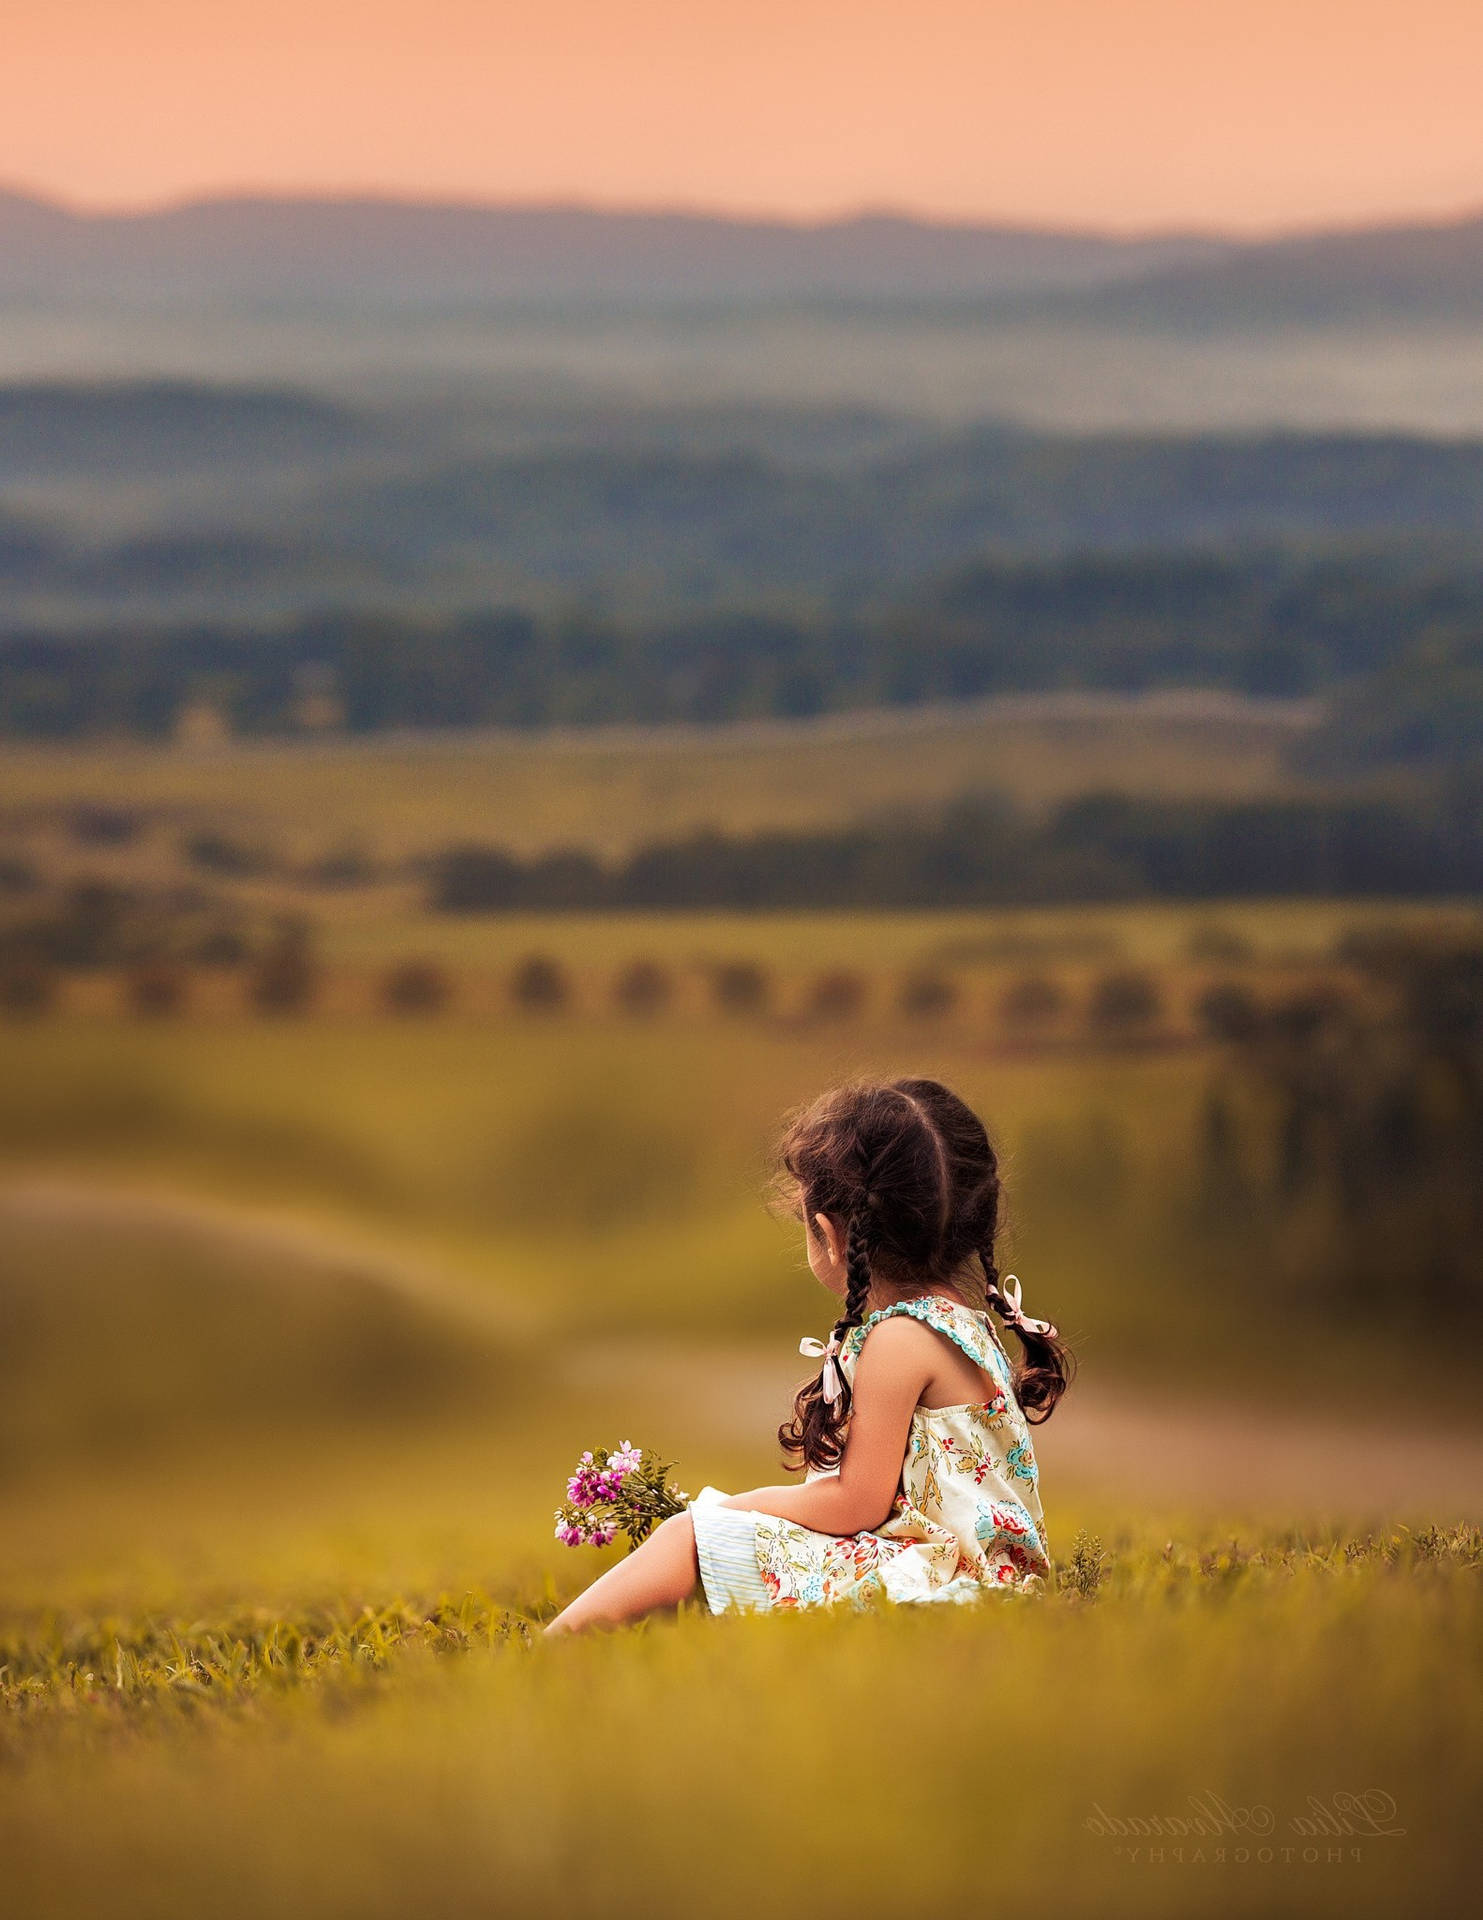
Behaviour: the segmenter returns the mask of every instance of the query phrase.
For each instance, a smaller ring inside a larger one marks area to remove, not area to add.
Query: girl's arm
[[[767,1487],[731,1496],[721,1503],[725,1506],[773,1515],[822,1533],[845,1535],[876,1528],[889,1516],[899,1487],[912,1414],[939,1361],[938,1336],[917,1321],[902,1315],[876,1326],[862,1348],[855,1369],[851,1418],[839,1472],[800,1485]]]

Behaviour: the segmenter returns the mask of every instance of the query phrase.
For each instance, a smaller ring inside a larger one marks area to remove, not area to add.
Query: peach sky
[[[139,205],[215,190],[379,190],[411,195],[697,206],[807,216],[881,204],[953,217],[1130,228],[1194,223],[1254,231],[1483,207],[1483,0],[839,0],[332,0],[0,0],[0,181],[93,206]]]

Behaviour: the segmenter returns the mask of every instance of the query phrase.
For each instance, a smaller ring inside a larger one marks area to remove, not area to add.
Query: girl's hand
[[[766,1487],[728,1497],[724,1506],[774,1515],[820,1532],[843,1535],[876,1529],[889,1517],[898,1491],[912,1415],[941,1362],[941,1338],[922,1323],[903,1315],[882,1321],[872,1329],[861,1350],[855,1369],[848,1436],[839,1470],[799,1486]]]

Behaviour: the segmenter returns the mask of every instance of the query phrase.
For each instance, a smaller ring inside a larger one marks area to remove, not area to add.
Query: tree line
[[[0,737],[169,736],[192,705],[207,704],[233,732],[263,735],[330,725],[365,734],[396,727],[732,721],[1066,688],[1130,691],[1179,684],[1229,688],[1256,695],[1299,695],[1340,685],[1357,690],[1324,749],[1330,759],[1426,756],[1435,738],[1453,759],[1483,751],[1483,566],[1354,551],[1320,557],[1169,552],[986,562],[871,615],[789,615],[760,611],[714,612],[642,623],[504,607],[439,618],[331,610],[268,629],[222,620],[181,627],[125,624],[71,633],[31,631],[0,635]],[[1385,734],[1392,682],[1421,716],[1398,741]]]
[[[437,911],[469,913],[525,910],[910,908],[1227,897],[1430,896],[1483,889],[1483,782],[1422,799],[1145,800],[1092,795],[1065,804],[1043,822],[1028,819],[994,797],[963,801],[933,819],[866,822],[831,830],[734,836],[711,832],[645,845],[611,865],[579,849],[525,857],[491,844],[448,847],[429,861],[428,903]]]

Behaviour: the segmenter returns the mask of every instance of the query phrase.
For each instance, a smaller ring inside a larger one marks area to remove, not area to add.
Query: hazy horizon
[[[680,219],[807,232],[876,222],[905,224],[950,232],[999,232],[1128,242],[1188,238],[1243,246],[1394,230],[1445,230],[1483,220],[1483,190],[1449,208],[1404,210],[1258,227],[1191,221],[1129,226],[1085,220],[1034,220],[1011,215],[949,213],[903,202],[861,201],[813,211],[671,199],[607,201],[590,194],[534,195],[426,190],[367,184],[337,187],[272,185],[250,182],[210,184],[128,202],[87,199],[26,180],[0,176],[0,198],[27,201],[82,220],[150,218],[203,207],[260,203],[333,207],[371,205],[411,209],[530,214],[580,214],[613,218]]]
[[[656,208],[813,220],[864,207],[907,208],[931,220],[1117,233],[1201,230],[1246,237],[1447,217],[1483,202],[1483,140],[1471,78],[1483,63],[1483,14],[1466,0],[1419,0],[1402,14],[1382,0],[1216,0],[1196,10],[1179,0],[1050,0],[1031,16],[990,0],[758,1],[743,17],[661,0],[637,0],[621,17],[584,0],[538,18],[501,0],[371,0],[304,11],[282,0],[244,10],[233,0],[79,0],[10,21],[0,85],[0,181],[95,209],[126,209],[229,194],[346,195]]]

